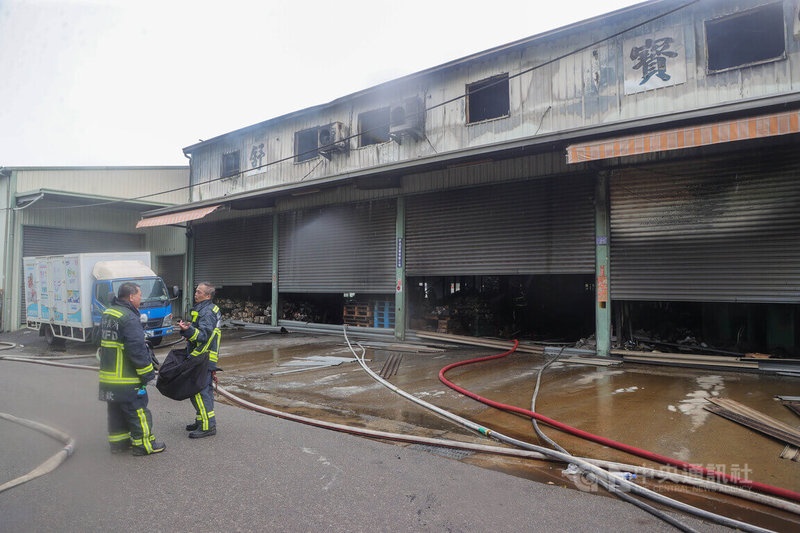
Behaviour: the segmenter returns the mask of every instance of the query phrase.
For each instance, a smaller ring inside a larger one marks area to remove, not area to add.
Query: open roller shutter
[[[158,274],[163,280],[170,291],[176,284],[180,289],[183,285],[184,255],[171,255],[167,256],[158,256]]]
[[[374,201],[352,205],[334,206],[282,214],[280,220],[279,282],[280,292],[314,292],[318,293],[359,292],[385,293],[394,292],[396,205],[394,201]]]
[[[586,176],[575,177],[538,179],[524,182],[450,191],[408,198],[407,206],[406,237],[406,275],[494,275],[594,273],[594,216],[592,179]]]
[[[272,215],[251,217],[193,225],[194,239],[194,283],[209,281],[218,287],[229,286],[247,286],[256,283],[272,283]]]
[[[23,257],[80,253],[120,252],[145,250],[145,239],[143,234],[133,234],[77,230],[31,226],[23,226]],[[25,321],[25,294],[24,285],[20,287],[21,315],[22,321]]]
[[[736,302],[797,302],[800,298],[800,181],[798,177],[800,158],[793,153],[763,152],[759,158],[739,159],[725,158],[694,160],[614,171],[610,184],[611,212],[611,297],[620,300]]]

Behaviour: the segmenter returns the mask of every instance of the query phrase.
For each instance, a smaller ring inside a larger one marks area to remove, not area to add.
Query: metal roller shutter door
[[[330,206],[323,208],[282,214],[280,220],[279,282],[281,292],[311,292],[322,293],[355,292],[387,293],[394,292],[396,205],[394,201],[376,201],[342,206]]]
[[[171,255],[169,256],[159,256],[158,261],[158,273],[165,283],[170,292],[173,286],[177,285],[181,289],[183,285],[184,261],[184,255]]]
[[[407,203],[406,240],[406,275],[496,275],[594,273],[594,232],[593,181],[588,175],[563,178],[547,178],[511,184],[457,190],[411,197]]]
[[[790,153],[765,153],[758,158],[731,160],[731,158],[684,162],[616,171],[612,175],[610,188],[611,208],[611,297],[620,300],[795,303],[800,299],[800,187],[798,157]]]
[[[50,255],[59,255],[75,253],[88,253],[138,251],[145,250],[145,239],[143,234],[133,234],[77,230],[31,226],[23,226],[23,257]],[[21,316],[24,321],[26,307],[24,286],[20,286]]]
[[[193,225],[194,239],[194,282],[209,281],[218,287],[229,286],[247,286],[256,283],[272,283],[272,215],[267,216],[242,218],[211,223]]]

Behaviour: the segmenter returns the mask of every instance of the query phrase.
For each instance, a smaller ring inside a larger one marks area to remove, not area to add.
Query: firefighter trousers
[[[206,431],[216,426],[216,422],[214,408],[214,396],[212,374],[210,370],[207,375],[207,384],[201,391],[190,398],[192,404],[196,411],[196,415],[195,419],[198,424],[198,429]]]
[[[131,445],[141,447],[148,453],[153,452],[152,444],[156,438],[153,432],[152,414],[147,407],[148,401],[146,393],[131,401],[107,401],[108,425],[108,440],[112,451],[124,449]]]

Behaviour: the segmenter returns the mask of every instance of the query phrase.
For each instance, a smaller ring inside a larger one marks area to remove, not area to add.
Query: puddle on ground
[[[544,371],[535,410],[541,414],[585,431],[722,472],[800,492],[800,463],[778,459],[784,445],[702,409],[708,397],[729,397],[794,426],[800,426],[800,418],[774,400],[774,395],[797,395],[798,382],[795,378],[629,364],[615,368],[553,364]],[[387,431],[492,443],[415,404],[375,382],[356,362],[279,376],[270,374],[283,362],[312,355],[347,356],[350,352],[333,337],[323,342],[314,337],[304,344],[279,342],[265,350],[267,344],[245,346],[241,353],[233,342],[220,364],[227,370],[219,375],[220,383],[258,404],[332,422]],[[541,445],[528,418],[493,409],[447,388],[438,379],[438,371],[448,363],[498,353],[491,350],[456,348],[441,354],[405,353],[396,373],[389,381],[410,394],[512,437]],[[545,360],[532,354],[515,354],[508,357],[452,369],[446,376],[458,385],[496,401],[530,409],[537,373]],[[797,530],[800,519],[773,509],[692,489],[655,484],[651,487],[707,509],[778,530]],[[460,460],[542,482],[574,488],[574,483],[560,474],[564,466],[545,462],[474,454]],[[573,454],[660,468],[643,459],[578,438],[540,423],[543,431]],[[376,373],[396,351],[368,349],[366,355],[370,368]]]

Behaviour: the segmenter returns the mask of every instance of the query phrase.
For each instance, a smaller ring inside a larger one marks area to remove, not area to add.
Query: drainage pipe
[[[649,460],[677,467],[689,472],[716,479],[722,479],[732,484],[756,490],[795,501],[800,502],[800,493],[718,472],[696,465],[641,449],[578,429],[539,414],[529,410],[496,402],[480,396],[454,384],[445,377],[446,372],[456,367],[479,362],[505,357],[515,351],[518,341],[514,341],[514,347],[507,351],[500,354],[453,363],[441,369],[439,373],[439,379],[447,386],[463,394],[492,407],[534,418],[553,427],[588,440],[630,453]]]
[[[493,430],[486,428],[448,411],[442,409],[401,390],[376,374],[366,365],[363,356],[364,350],[362,346],[362,357],[358,356],[347,336],[346,326],[343,330],[345,339],[351,351],[364,370],[374,379],[383,385],[415,403],[424,407],[451,420],[455,421],[488,437],[528,450],[536,451],[566,463],[573,463],[585,472],[607,482],[612,485],[614,489],[634,493],[675,509],[727,526],[751,532],[765,532],[769,530],[707,511],[670,498],[640,486],[627,480],[616,477],[602,469],[588,462],[560,452],[515,439]]]

